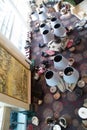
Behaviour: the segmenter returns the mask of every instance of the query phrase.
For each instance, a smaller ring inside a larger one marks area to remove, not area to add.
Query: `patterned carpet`
[[[38,127],[33,125],[33,129],[36,130],[49,130],[49,125],[48,127],[45,121],[46,117],[49,117],[47,116],[58,118],[63,115],[66,115],[69,120],[69,123],[67,128],[65,129],[68,130],[83,130],[81,123],[81,119],[78,115],[78,110],[82,105],[84,101],[85,98],[87,98],[87,84],[82,88],[83,92],[83,95],[80,97],[77,96],[75,92],[75,90],[72,92],[67,91],[63,93],[61,93],[61,95],[60,99],[56,100],[54,99],[52,94],[50,93],[49,88],[46,84],[44,79],[44,75],[42,75],[39,80],[34,83],[36,83],[35,85],[38,89],[38,85],[40,85],[40,88],[41,86],[44,93],[43,102],[43,104],[39,105],[35,104],[35,109],[40,122]],[[87,30],[85,29],[84,29],[81,31],[79,31],[75,29],[69,37],[73,38],[79,35],[82,40],[82,42],[77,46],[76,47],[76,51],[75,49],[74,53],[67,50],[62,52],[62,55],[66,57],[67,58],[72,57],[75,59],[75,63],[74,66],[79,72],[81,77],[83,76],[87,76],[87,42],[86,44],[87,38]],[[41,56],[41,52],[47,50],[47,47],[41,48],[39,48],[39,43],[43,43],[43,40],[41,35],[40,32],[38,32],[33,34],[32,44],[32,48],[31,52],[32,52],[31,58],[35,60],[35,64],[36,66],[40,64],[42,60],[48,60],[49,62],[50,60],[51,65],[49,68],[51,68],[53,67],[53,63],[50,59],[50,57],[45,58]],[[78,21],[78,19],[74,16],[70,16],[70,18],[63,20],[62,21],[65,27],[74,26],[74,21]],[[35,24],[36,23],[32,23],[32,26],[34,30]],[[33,82],[32,80],[32,86],[33,84],[34,80]],[[78,87],[77,85],[76,89]]]

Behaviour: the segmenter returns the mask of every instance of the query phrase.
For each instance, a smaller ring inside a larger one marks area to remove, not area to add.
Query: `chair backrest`
[[[35,116],[33,116],[32,119],[32,124],[36,125],[37,127],[39,123],[39,119]]]
[[[67,126],[67,122],[65,118],[64,117],[60,117],[59,119],[59,123],[62,127],[66,128]]]

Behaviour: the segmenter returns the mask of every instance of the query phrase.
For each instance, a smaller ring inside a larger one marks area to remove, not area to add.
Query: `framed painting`
[[[29,69],[29,64],[25,61],[25,57],[21,52],[20,53],[16,47],[1,35],[0,36],[0,93],[1,93],[8,96],[13,98],[17,100],[19,100],[25,103],[29,103],[31,98],[30,95],[31,97],[31,73]]]

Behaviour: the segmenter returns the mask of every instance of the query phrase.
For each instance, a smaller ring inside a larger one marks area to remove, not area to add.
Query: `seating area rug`
[[[34,84],[37,89],[38,92],[38,86],[42,87],[43,93],[44,93],[43,98],[43,103],[40,105],[39,105],[33,101],[33,96],[32,99],[32,103],[36,104],[35,105],[35,109],[37,116],[39,119],[39,125],[37,126],[33,125],[33,129],[36,130],[49,130],[50,128],[46,123],[46,118],[49,117],[59,118],[60,117],[63,115],[67,116],[68,120],[69,118],[69,123],[66,129],[67,130],[83,130],[82,124],[82,120],[79,116],[78,113],[78,109],[83,106],[84,100],[85,99],[87,98],[87,83],[82,89],[81,87],[83,94],[79,96],[78,96],[75,91],[76,89],[71,92],[69,91],[68,90],[63,93],[61,91],[61,95],[59,99],[57,100],[54,99],[53,95],[50,91],[50,89],[48,85],[47,87],[45,80],[44,75],[43,73],[40,77],[40,79],[36,81],[34,80],[36,79],[32,78],[32,87]],[[68,51],[70,50],[66,50],[62,52],[60,53],[67,58],[72,57],[76,60],[75,61],[74,67],[79,71],[81,79],[83,77],[87,78],[87,42],[86,44],[87,38],[87,29],[83,29],[82,31],[74,30],[69,37],[73,38],[78,36],[81,38],[81,42],[80,44],[76,46],[76,50],[73,52]],[[39,47],[39,43],[43,43],[43,40],[41,35],[39,31],[33,33],[32,43],[31,52],[31,59],[34,59],[35,61],[35,66],[36,66],[40,65],[43,60],[48,60],[50,64],[51,65],[47,68],[52,70],[53,66],[53,60],[50,59],[52,58],[51,56],[45,57],[42,56],[42,51],[46,51],[47,50],[47,46],[46,46],[42,48]],[[63,20],[62,21],[65,27],[73,26],[78,19],[73,15],[71,15],[70,18]],[[35,24],[35,23],[32,23],[32,27],[34,30]],[[32,77],[34,74],[34,72],[32,72]],[[78,88],[78,85],[75,87]],[[35,81],[35,85],[34,83]]]

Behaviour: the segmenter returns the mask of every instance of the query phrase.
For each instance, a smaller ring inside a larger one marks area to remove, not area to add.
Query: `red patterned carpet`
[[[56,100],[54,99],[52,94],[50,93],[49,88],[46,84],[44,77],[44,75],[42,75],[38,81],[36,81],[32,80],[32,87],[34,84],[37,89],[38,92],[38,88],[41,87],[43,91],[44,94],[43,99],[43,104],[39,105],[38,106],[35,102],[35,110],[39,119],[40,122],[38,126],[33,125],[33,129],[36,130],[49,130],[49,125],[48,127],[45,121],[46,117],[49,117],[47,116],[58,118],[63,115],[66,115],[70,122],[69,121],[68,127],[64,130],[83,130],[81,123],[81,119],[78,115],[78,109],[83,106],[82,105],[84,101],[85,98],[87,98],[87,83],[83,89],[82,87],[83,93],[84,94],[80,97],[77,96],[75,92],[75,90],[72,92],[67,91],[63,93],[61,93],[61,95],[60,99]],[[67,58],[72,57],[75,59],[75,63],[74,67],[79,71],[81,77],[85,75],[86,77],[87,75],[87,42],[86,44],[87,38],[87,30],[85,29],[84,29],[81,31],[79,31],[75,29],[70,36],[72,38],[73,38],[79,35],[79,36],[82,40],[82,42],[77,46],[75,51],[74,53],[67,50],[63,52],[62,51],[62,55],[66,57]],[[42,60],[47,60],[51,62],[49,63],[51,64],[49,68],[52,68],[53,66],[53,62],[51,61],[50,60],[50,57],[45,58],[41,56],[41,52],[46,50],[47,48],[48,47],[40,48],[39,47],[39,43],[43,43],[43,40],[41,35],[40,32],[38,32],[33,34],[32,45],[32,53],[31,58],[35,60],[35,64],[36,66],[40,64]],[[65,27],[72,26],[77,19],[78,22],[78,20],[75,16],[71,16],[69,19],[65,19],[65,20],[61,22],[63,23]],[[34,30],[34,23],[32,23],[33,28]],[[78,87],[77,85],[76,89]],[[35,82],[35,84],[33,83]],[[33,87],[32,88],[33,90]]]

